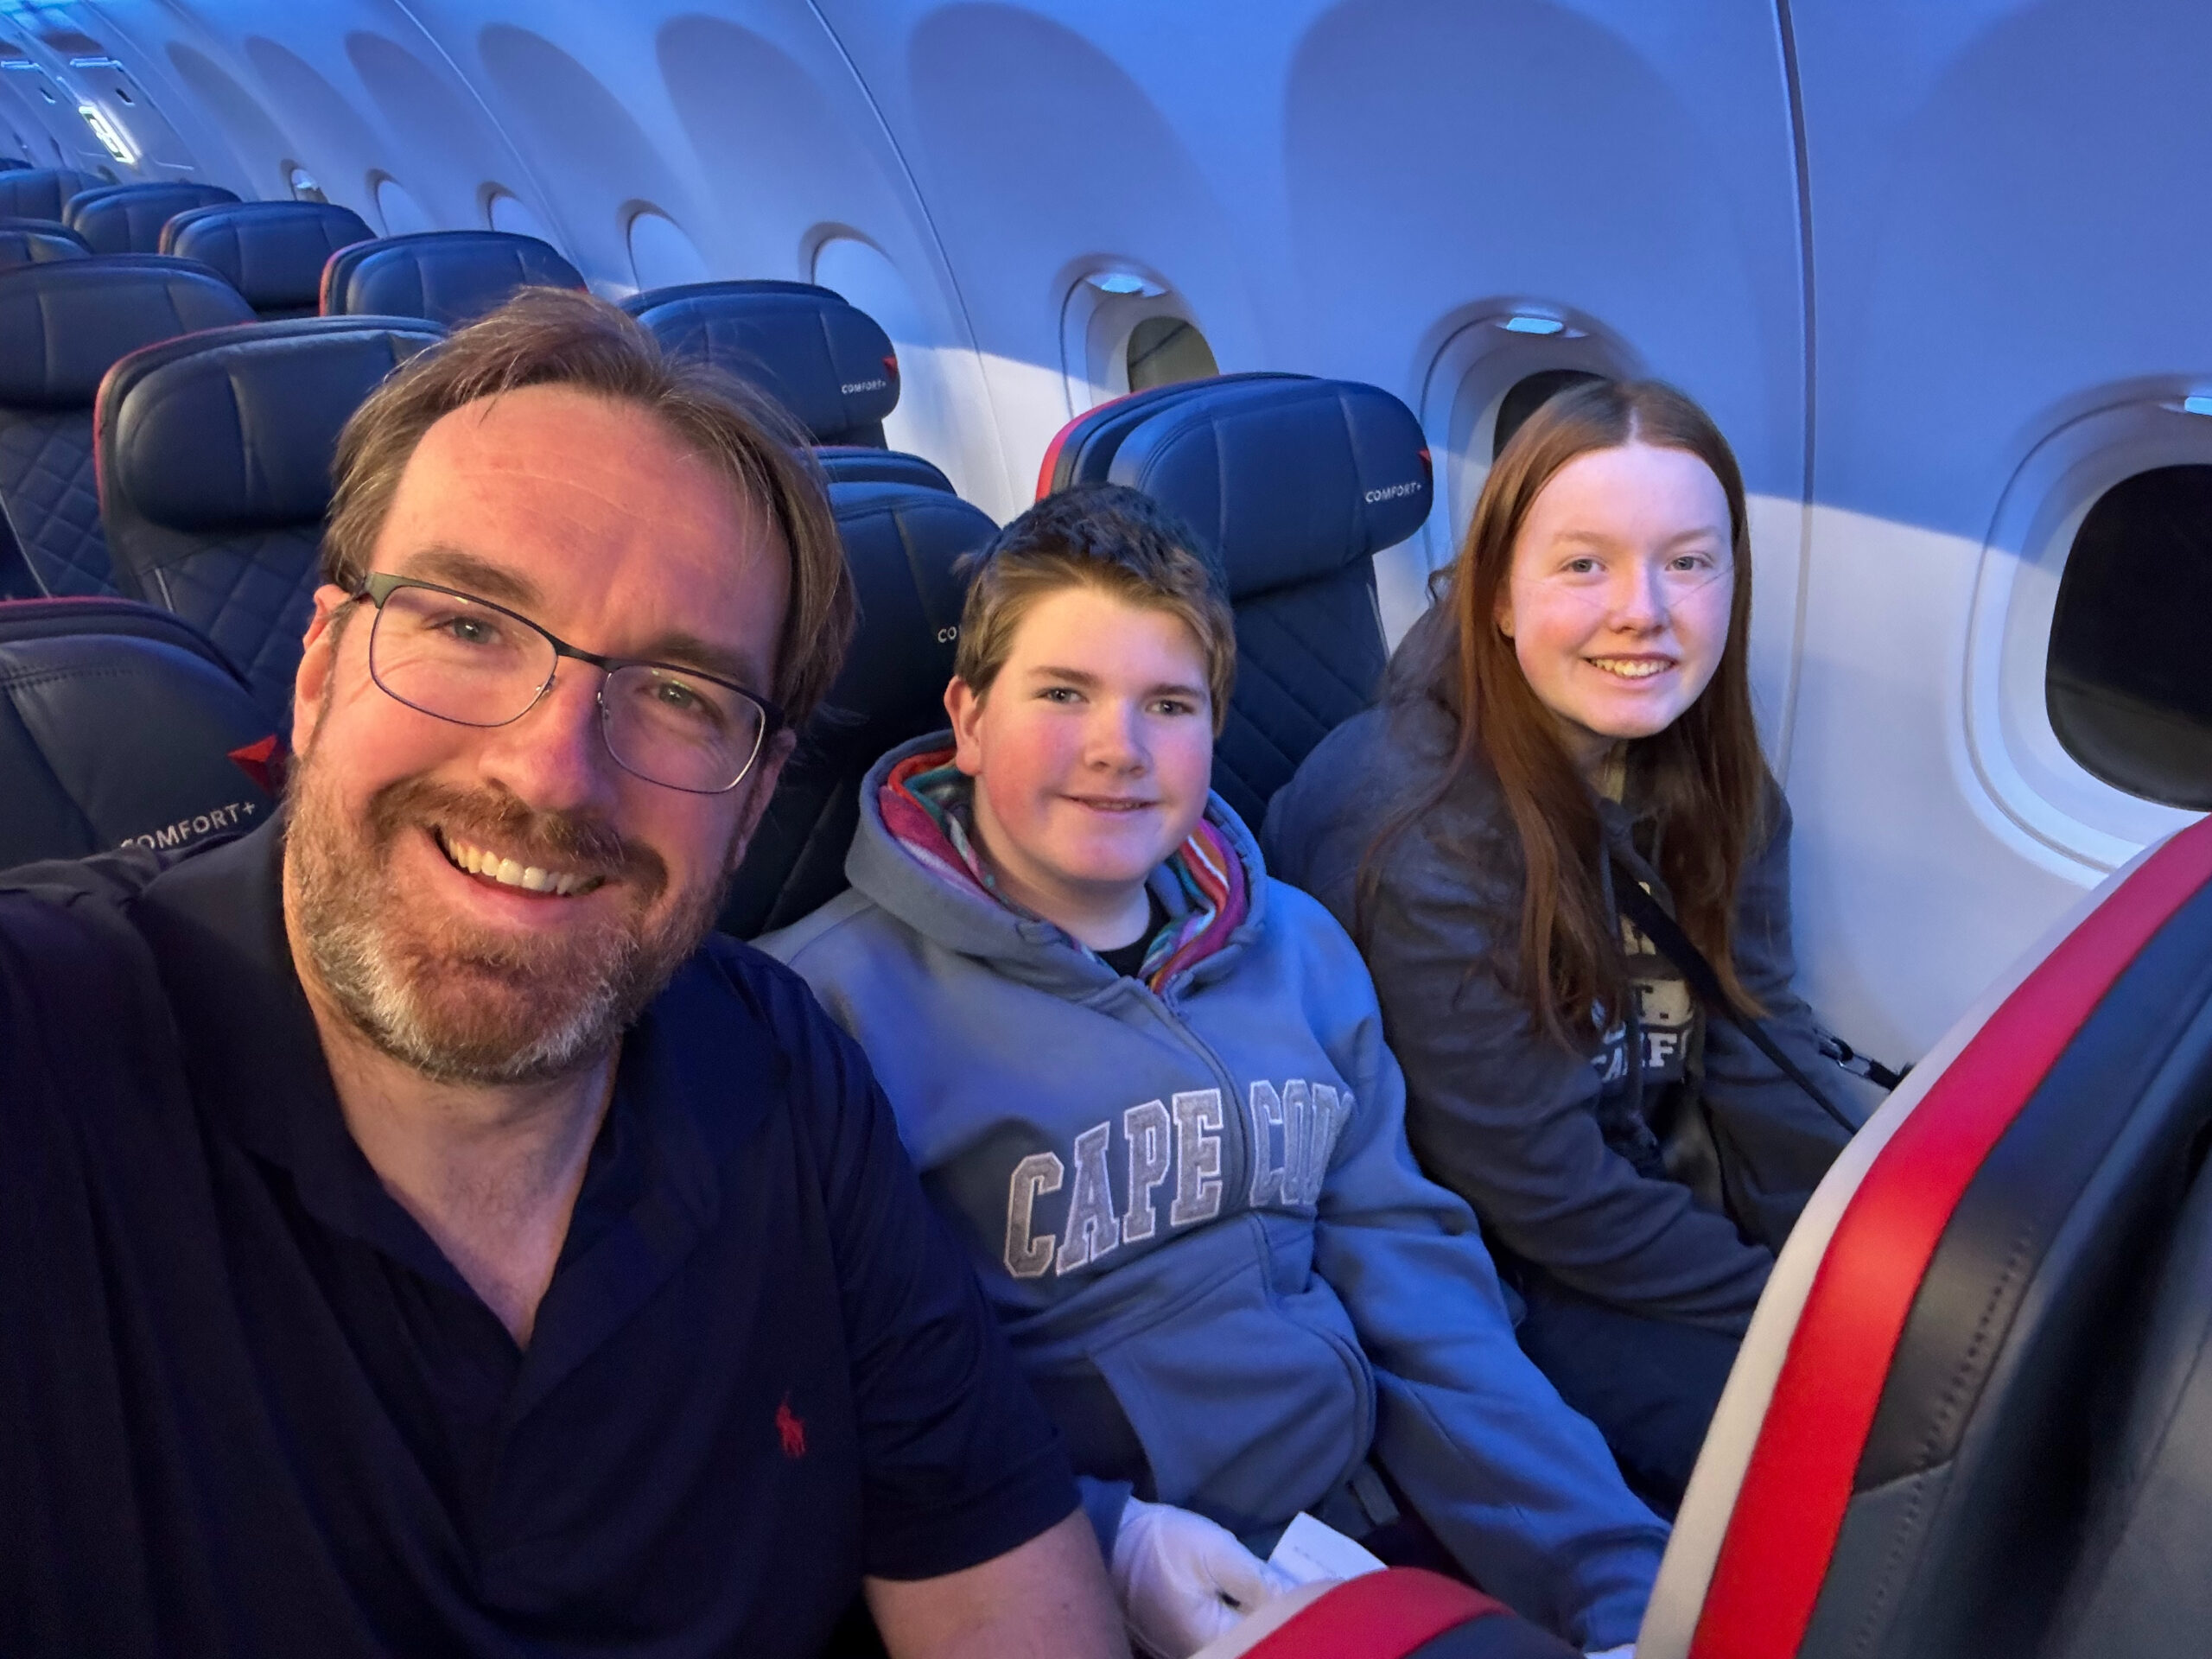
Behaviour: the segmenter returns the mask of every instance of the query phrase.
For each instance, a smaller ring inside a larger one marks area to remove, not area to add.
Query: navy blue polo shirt
[[[1076,1496],[1064,1453],[1007,1356],[963,1257],[928,1207],[864,1060],[792,974],[747,948],[717,939],[685,966],[626,1039],[613,1100],[529,1347],[522,1350],[379,1181],[346,1129],[282,931],[278,823],[168,868],[130,855],[16,873],[0,889],[0,1652],[130,1655],[806,1655],[817,1649],[866,1573],[927,1578],[991,1559],[1071,1513]]]

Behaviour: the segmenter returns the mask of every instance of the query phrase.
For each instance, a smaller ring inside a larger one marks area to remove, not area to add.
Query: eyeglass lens
[[[532,625],[486,604],[421,588],[393,588],[378,611],[370,641],[370,674],[386,693],[423,713],[462,724],[492,728],[517,719],[530,709],[555,674],[558,655],[551,639]],[[720,791],[742,779],[761,747],[766,721],[759,704],[732,689],[675,670],[646,664],[625,664],[610,673],[600,694],[605,741],[616,762],[641,778],[671,787],[702,792]]]

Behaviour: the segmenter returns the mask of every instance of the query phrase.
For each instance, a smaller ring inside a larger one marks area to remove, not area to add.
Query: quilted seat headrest
[[[671,353],[696,357],[760,389],[776,401],[821,445],[862,443],[881,448],[880,423],[897,406],[900,380],[893,344],[879,324],[830,289],[793,283],[732,281],[683,285],[643,292],[623,303]]]
[[[950,675],[967,583],[954,568],[961,556],[989,541],[996,528],[982,512],[942,489],[893,482],[832,483],[829,493],[858,600],[859,626],[838,678],[804,732],[728,892],[720,925],[743,938],[795,921],[833,897],[845,887],[844,862],[858,823],[858,785],[876,759],[898,744],[944,727],[943,696]]]
[[[438,325],[412,318],[306,318],[250,325],[172,340],[139,353],[119,365],[102,399],[100,424],[103,491],[130,515],[175,531],[231,533],[318,522],[327,507],[333,485],[331,468],[340,431],[371,390],[398,364],[444,336]]]
[[[322,270],[331,256],[345,247],[373,239],[374,233],[359,214],[336,203],[271,200],[218,204],[182,212],[169,219],[162,230],[161,251],[200,260],[221,273],[258,312],[314,315],[318,308]]]
[[[57,224],[47,229],[45,221],[23,220],[0,223],[0,268],[91,257],[90,251],[80,238]]]
[[[322,315],[420,317],[456,327],[495,309],[522,286],[549,286],[581,290],[588,286],[575,267],[552,245],[534,237],[488,230],[422,232],[362,242],[333,254],[324,267],[320,289]]]
[[[251,310],[236,290],[205,266],[152,256],[123,256],[36,264],[0,271],[0,407],[23,409],[91,408],[105,373],[118,359],[147,345],[192,332],[253,321]]]
[[[1273,378],[1196,384],[1128,430],[1112,458],[1106,479],[1137,488],[1172,508],[1205,541],[1220,563],[1232,603],[1332,575],[1406,539],[1426,521],[1433,493],[1430,455],[1418,420],[1402,401],[1375,385],[1335,380]]]
[[[63,221],[67,206],[75,195],[99,186],[98,181],[81,172],[66,168],[36,168],[0,172],[0,213]]]
[[[82,191],[67,202],[61,217],[97,253],[162,252],[162,232],[167,221],[175,214],[214,203],[236,203],[238,199],[233,192],[219,187],[184,181],[165,181],[112,186]]]
[[[48,858],[76,858],[130,844],[177,849],[223,831],[251,828],[273,808],[272,728],[234,672],[209,644],[174,617],[124,601],[24,601],[0,605],[0,774],[10,781],[0,793],[0,868]]]

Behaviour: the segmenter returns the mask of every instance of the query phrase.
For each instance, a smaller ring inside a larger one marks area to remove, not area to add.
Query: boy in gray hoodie
[[[1209,789],[1211,747],[1235,663],[1229,612],[1188,534],[1135,492],[1091,485],[1050,499],[1013,523],[982,556],[969,595],[949,708],[955,730],[894,750],[866,779],[846,894],[761,945],[797,969],[868,1052],[931,1193],[960,1233],[1029,1376],[1068,1440],[1137,1638],[1156,1653],[1188,1653],[1268,1594],[1271,1581],[1255,1558],[1300,1510],[1375,1541],[1431,1541],[1479,1586],[1589,1650],[1624,1650],[1634,1639],[1667,1534],[1624,1484],[1603,1443],[1522,1356],[1471,1211],[1417,1172],[1403,1133],[1403,1090],[1366,971],[1349,938],[1314,899],[1267,876],[1251,833]]]

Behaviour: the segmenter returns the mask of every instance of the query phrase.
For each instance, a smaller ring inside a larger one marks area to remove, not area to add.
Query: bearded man
[[[376,392],[350,425],[295,702],[296,760],[284,814],[257,833],[166,865],[144,854],[35,868],[0,882],[0,1652],[123,1655],[813,1654],[861,1589],[893,1656],[1120,1653],[1119,1623],[1060,1448],[1007,1361],[959,1252],[933,1221],[864,1061],[786,971],[708,929],[793,739],[837,669],[853,607],[834,527],[815,475],[737,391],[661,355],[637,324],[588,296],[535,290],[412,362]]]

